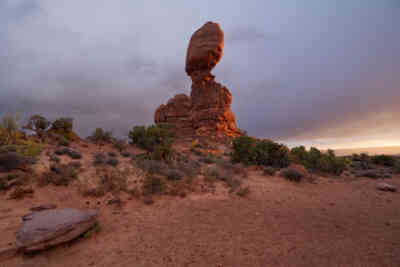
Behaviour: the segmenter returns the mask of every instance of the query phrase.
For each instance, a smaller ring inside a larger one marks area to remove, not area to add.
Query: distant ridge
[[[393,155],[400,155],[400,146],[389,146],[387,147],[371,147],[361,148],[341,149],[336,149],[334,150],[336,154],[336,155],[341,156],[350,155],[354,153],[367,153],[370,155],[380,154]]]

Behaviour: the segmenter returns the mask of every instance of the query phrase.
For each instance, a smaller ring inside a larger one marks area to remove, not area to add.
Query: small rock
[[[386,183],[380,183],[377,185],[377,189],[382,191],[386,191],[395,192],[397,191],[397,187],[393,185]]]
[[[53,204],[39,204],[41,205],[36,205],[30,208],[32,209],[29,210],[37,212],[40,211],[46,210],[53,209],[57,208],[57,205]]]
[[[31,252],[43,250],[73,240],[86,232],[97,223],[97,210],[82,210],[67,208],[65,209],[54,209],[37,212],[24,216],[24,222],[22,227],[16,235],[16,244],[18,249],[24,252]]]

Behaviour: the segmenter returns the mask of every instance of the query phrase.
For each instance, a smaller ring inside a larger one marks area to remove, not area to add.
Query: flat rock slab
[[[24,252],[31,252],[48,249],[48,248],[73,240],[86,232],[97,223],[97,210],[82,210],[67,208],[64,209],[54,209],[37,212],[27,215],[23,217],[24,222],[22,227],[16,235],[16,244],[18,249]]]
[[[386,191],[395,192],[397,191],[397,187],[393,185],[386,183],[381,183],[377,184],[377,189],[382,191]]]

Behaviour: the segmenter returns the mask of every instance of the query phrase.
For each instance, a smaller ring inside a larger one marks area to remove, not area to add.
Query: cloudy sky
[[[233,96],[232,108],[240,128],[247,130],[250,135],[275,139],[291,145],[304,144],[327,148],[391,145],[400,145],[400,0],[394,0],[208,0],[198,1],[176,0],[171,1],[93,0],[0,0],[0,115],[6,112],[19,112],[25,117],[37,112],[52,119],[62,116],[75,117],[75,127],[82,136],[87,136],[96,126],[111,130],[118,135],[126,135],[132,125],[153,123],[153,111],[175,93],[190,93],[190,81],[184,70],[186,50],[191,34],[209,20],[220,23],[225,33],[225,56],[213,71],[217,80],[229,88]]]

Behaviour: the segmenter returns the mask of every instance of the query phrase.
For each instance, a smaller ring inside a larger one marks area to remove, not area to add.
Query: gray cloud
[[[389,140],[400,139],[400,126],[395,122],[400,110],[397,103],[400,98],[400,78],[398,74],[400,67],[400,16],[397,1],[310,1],[300,5],[298,1],[248,1],[244,7],[242,1],[207,1],[213,8],[184,1],[166,4],[161,1],[138,3],[127,1],[70,1],[58,2],[47,0],[8,0],[0,2],[0,99],[0,113],[18,111],[25,114],[40,113],[53,119],[59,116],[74,116],[79,134],[87,135],[96,127],[103,127],[123,136],[133,124],[152,123],[153,113],[157,106],[176,93],[190,93],[190,80],[183,71],[187,45],[192,32],[208,20],[220,22],[225,32],[226,41],[223,61],[214,70],[218,80],[229,88],[233,95],[233,109],[239,125],[251,134],[290,142],[305,141],[309,143],[336,144],[354,138],[362,140],[383,136]]]

